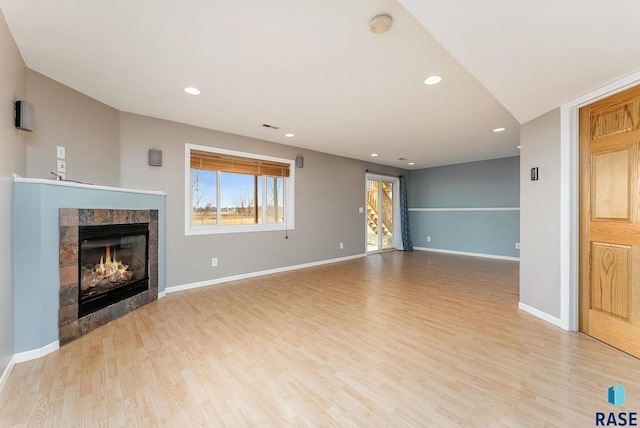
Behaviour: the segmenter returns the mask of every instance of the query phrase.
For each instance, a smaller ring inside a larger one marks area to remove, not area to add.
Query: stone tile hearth
[[[58,323],[59,327],[59,344],[63,345],[111,321],[121,317],[138,308],[157,299],[158,295],[158,210],[84,209],[60,208],[59,213],[60,236],[59,253],[60,279]],[[79,282],[79,272],[78,259],[79,245],[78,232],[80,226],[128,224],[135,223],[149,223],[149,290],[145,291],[78,319]]]

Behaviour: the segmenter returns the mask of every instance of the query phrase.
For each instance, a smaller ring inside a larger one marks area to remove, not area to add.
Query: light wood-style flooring
[[[595,412],[640,411],[640,361],[578,332],[567,332],[518,309],[518,263],[422,252],[389,252],[360,259],[174,293],[90,333],[43,358],[16,365],[0,395],[0,426],[43,427],[347,426],[584,427],[595,426]],[[617,382],[626,387],[627,402],[618,409],[607,403],[607,388]]]

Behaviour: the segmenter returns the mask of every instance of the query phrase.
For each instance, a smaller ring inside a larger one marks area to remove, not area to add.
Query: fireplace
[[[86,209],[60,208],[60,244],[59,248],[60,280],[58,320],[59,342],[63,345],[113,320],[117,319],[158,298],[158,210],[102,209]]]
[[[117,302],[149,289],[148,262],[148,244],[149,228],[147,223],[132,224],[96,225],[79,227],[79,285],[78,316],[82,317]]]

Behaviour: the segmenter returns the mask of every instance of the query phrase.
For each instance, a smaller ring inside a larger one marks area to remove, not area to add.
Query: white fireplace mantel
[[[166,193],[162,191],[140,190],[97,185],[75,181],[65,180],[59,180],[35,178],[30,178],[22,177],[14,173],[13,176],[15,183],[27,183],[67,187],[80,188],[118,192],[142,194],[166,196]]]

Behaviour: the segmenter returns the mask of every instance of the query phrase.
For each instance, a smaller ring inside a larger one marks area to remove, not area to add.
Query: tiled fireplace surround
[[[60,234],[59,247],[60,280],[58,321],[59,329],[59,343],[63,345],[111,321],[121,317],[134,310],[158,298],[158,210],[85,209],[75,209],[61,208],[59,215]],[[106,307],[81,318],[78,318],[78,303],[79,297],[78,284],[79,276],[78,257],[79,247],[78,232],[80,226],[149,223],[149,289],[143,292]]]

